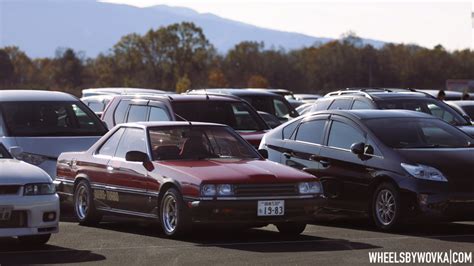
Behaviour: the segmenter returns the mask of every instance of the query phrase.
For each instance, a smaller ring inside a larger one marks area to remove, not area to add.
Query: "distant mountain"
[[[288,50],[330,41],[330,38],[321,38],[295,33],[267,29],[227,19],[208,13],[201,14],[189,8],[173,7],[161,5],[145,8],[140,8],[124,5],[97,2],[93,0],[0,0],[0,47],[11,45],[19,46],[23,50],[31,57],[52,57],[57,47],[70,47],[76,50],[85,52],[87,56],[95,56],[102,52],[106,52],[124,35],[131,33],[143,34],[150,29],[184,21],[190,21],[203,28],[205,34],[212,44],[221,52],[225,52],[241,41],[263,41],[266,47],[283,48]],[[364,42],[379,47],[383,42],[371,40],[364,40]]]

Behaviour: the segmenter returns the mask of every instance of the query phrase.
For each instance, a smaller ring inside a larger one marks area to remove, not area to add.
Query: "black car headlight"
[[[26,196],[45,195],[50,195],[56,193],[55,186],[53,183],[37,183],[35,184],[26,184],[24,187],[24,193],[22,193]]]
[[[412,176],[419,179],[429,180],[431,181],[448,182],[447,178],[438,170],[437,169],[430,166],[422,165],[420,164],[414,165],[403,163],[401,163],[401,166]]]
[[[302,182],[298,184],[298,189],[300,194],[318,194],[322,193],[322,187],[320,182]]]

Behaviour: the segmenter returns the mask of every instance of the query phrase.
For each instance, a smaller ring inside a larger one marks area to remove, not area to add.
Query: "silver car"
[[[62,152],[86,150],[107,132],[107,128],[90,109],[75,97],[66,93],[47,91],[17,90],[5,90],[0,92],[0,140],[15,158],[37,166],[46,171],[52,178],[56,178],[56,159]]]

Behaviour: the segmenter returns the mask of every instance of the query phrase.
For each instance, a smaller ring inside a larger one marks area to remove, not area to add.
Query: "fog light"
[[[43,215],[43,220],[44,222],[48,222],[55,221],[56,219],[56,212],[45,212]]]

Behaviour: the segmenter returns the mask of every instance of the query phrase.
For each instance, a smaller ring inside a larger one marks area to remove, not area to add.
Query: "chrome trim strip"
[[[159,194],[159,192],[148,191],[145,189],[137,189],[126,187],[116,186],[112,186],[104,184],[96,183],[92,183],[91,186],[92,189],[101,189],[105,190],[118,192],[135,194],[147,196],[157,197]]]
[[[154,214],[150,214],[138,212],[131,211],[119,209],[112,208],[106,207],[97,207],[97,210],[103,211],[116,213],[129,215],[142,217],[149,218],[158,218],[158,216]]]

